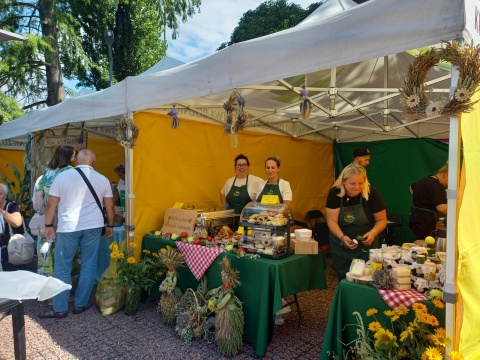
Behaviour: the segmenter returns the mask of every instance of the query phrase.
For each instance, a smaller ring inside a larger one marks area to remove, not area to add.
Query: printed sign
[[[262,197],[261,204],[278,204],[280,203],[278,195],[263,195]]]
[[[187,232],[188,236],[192,236],[197,217],[197,212],[194,210],[188,210],[168,208],[165,213],[163,226],[161,230],[162,233],[167,233],[167,232],[180,234],[182,232]]]

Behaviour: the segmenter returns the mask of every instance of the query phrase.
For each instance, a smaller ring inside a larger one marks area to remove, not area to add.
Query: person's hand
[[[371,246],[374,241],[377,233],[372,230],[366,233],[362,236],[363,240],[362,243],[366,246]]]
[[[354,242],[351,238],[346,235],[344,235],[341,240],[341,241],[343,245],[344,246],[352,250],[358,247],[358,244]]]
[[[109,227],[107,227],[104,235],[104,239],[107,239],[113,236],[113,228]]]
[[[55,241],[56,237],[56,232],[54,228],[55,227],[46,227],[45,230],[45,237],[48,241],[53,242]]]

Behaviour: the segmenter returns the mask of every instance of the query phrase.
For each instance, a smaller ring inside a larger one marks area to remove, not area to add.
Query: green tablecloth
[[[346,280],[342,280],[339,284],[335,294],[329,317],[328,322],[320,355],[321,360],[332,359],[332,352],[339,355],[340,359],[344,359],[344,347],[341,343],[354,345],[351,343],[359,337],[356,332],[357,328],[357,320],[352,313],[355,311],[359,312],[362,316],[365,328],[373,319],[366,316],[366,311],[372,308],[376,308],[379,312],[374,316],[382,323],[386,323],[387,318],[382,312],[386,310],[390,310],[390,308],[381,296],[376,288],[372,286],[351,283]],[[441,310],[437,309],[435,315],[443,327],[445,323],[445,312]],[[422,301],[431,312],[434,307],[433,304],[429,301]],[[410,312],[411,319],[407,316],[408,321],[413,320],[414,314]]]
[[[265,356],[267,346],[273,335],[275,315],[282,307],[282,297],[286,297],[292,294],[314,289],[326,289],[325,267],[327,263],[323,253],[316,255],[293,255],[282,260],[239,258],[235,255],[221,253],[206,272],[209,288],[214,288],[221,285],[220,268],[219,263],[223,256],[228,256],[233,269],[239,270],[239,278],[241,285],[234,291],[243,304],[243,309],[245,317],[244,339],[252,344],[259,356]],[[196,289],[198,282],[186,265],[178,270],[179,276],[178,285],[183,291],[190,287]],[[162,247],[169,245],[176,247],[174,241],[158,239],[147,234],[143,237],[142,248],[152,251],[157,251]],[[159,297],[158,286],[154,286],[150,295],[154,297]]]

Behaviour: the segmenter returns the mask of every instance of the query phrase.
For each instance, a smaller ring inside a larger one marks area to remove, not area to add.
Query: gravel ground
[[[96,306],[79,315],[70,314],[66,319],[40,319],[36,316],[49,308],[48,303],[31,300],[24,302],[25,310],[25,323],[27,360],[74,359],[170,359],[222,359],[216,349],[216,345],[203,340],[196,340],[188,347],[175,333],[173,329],[162,324],[155,300],[149,300],[141,306],[136,316],[125,316],[122,310],[104,318]],[[298,316],[294,305],[284,324],[275,326],[274,336],[268,347],[265,359],[318,359],[333,298],[338,281],[330,265],[326,270],[328,289],[308,291],[298,294],[303,317],[303,325],[298,328]],[[0,312],[0,360],[14,359],[11,315]],[[253,347],[245,341],[240,353],[234,359],[258,359]],[[293,300],[293,296],[286,299]]]

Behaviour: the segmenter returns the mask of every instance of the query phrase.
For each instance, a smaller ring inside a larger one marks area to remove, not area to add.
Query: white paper
[[[63,291],[71,289],[71,285],[67,284],[60,280],[54,278],[41,275],[28,271],[19,270],[19,271],[0,272],[0,298],[4,298],[14,300],[37,299],[43,301],[56,295]]]

